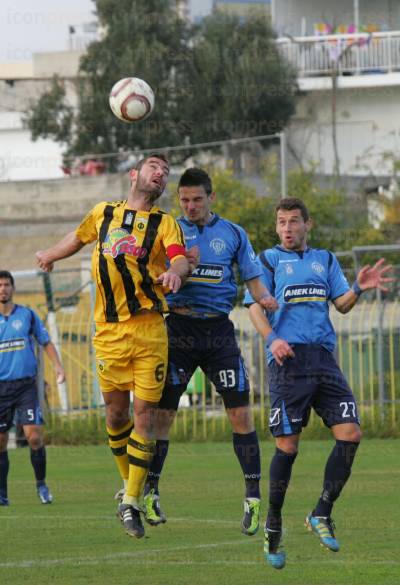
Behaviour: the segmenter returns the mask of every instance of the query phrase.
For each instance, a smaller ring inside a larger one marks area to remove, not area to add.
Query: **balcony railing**
[[[400,70],[400,30],[383,33],[370,33],[299,37],[282,37],[276,40],[282,52],[286,57],[296,68],[300,77],[330,75],[336,66],[339,74],[389,73]]]

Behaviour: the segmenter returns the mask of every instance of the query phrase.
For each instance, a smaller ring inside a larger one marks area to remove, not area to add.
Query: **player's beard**
[[[149,202],[153,203],[156,200],[162,195],[164,188],[162,185],[155,185],[151,183],[146,183],[146,181],[142,180],[139,173],[136,184],[136,190],[144,193],[148,196]]]

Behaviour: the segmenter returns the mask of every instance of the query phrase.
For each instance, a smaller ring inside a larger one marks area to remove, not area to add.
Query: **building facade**
[[[387,176],[392,173],[393,163],[391,159],[400,157],[400,2],[396,0],[383,0],[379,4],[373,0],[336,0],[335,4],[327,0],[275,0],[273,7],[273,25],[278,35],[277,42],[282,52],[297,70],[300,96],[296,113],[288,130],[288,138],[292,155],[304,164],[313,164],[321,174],[340,174],[359,178]]]
[[[241,18],[245,18],[255,11],[263,11],[270,15],[271,13],[271,0],[214,0],[212,9],[238,16]]]

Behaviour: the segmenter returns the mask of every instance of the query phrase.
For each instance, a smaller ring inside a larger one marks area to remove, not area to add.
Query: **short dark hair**
[[[12,275],[9,271],[5,270],[0,270],[0,279],[8,279],[11,283],[11,284],[14,288],[14,279]]]
[[[192,167],[185,170],[185,171],[180,178],[178,185],[178,192],[180,187],[204,186],[203,187],[208,196],[212,193],[212,182],[210,177],[205,171],[201,169],[196,167]]]
[[[280,200],[278,204],[275,209],[276,213],[280,210],[289,211],[299,209],[303,218],[305,222],[309,220],[310,216],[307,207],[301,199],[293,197],[288,197]]]
[[[156,158],[163,161],[169,166],[169,161],[166,155],[162,153],[151,153],[145,157],[140,160],[139,161],[136,165],[135,169],[140,172],[140,170],[146,161],[151,158]]]

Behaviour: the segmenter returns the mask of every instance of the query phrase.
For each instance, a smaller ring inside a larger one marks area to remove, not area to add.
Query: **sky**
[[[90,0],[0,0],[0,63],[18,63],[31,61],[33,52],[59,51],[68,49],[70,40],[69,33],[69,26],[75,26],[75,41],[79,41],[79,36],[84,36],[82,23],[93,21],[94,3]],[[210,12],[213,0],[190,0],[191,16],[203,15]]]

